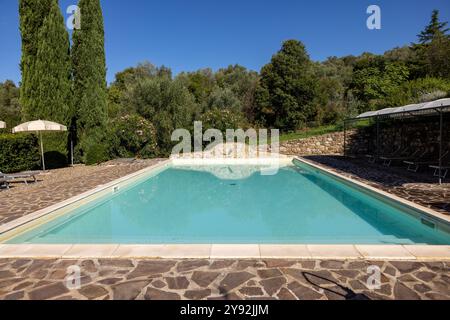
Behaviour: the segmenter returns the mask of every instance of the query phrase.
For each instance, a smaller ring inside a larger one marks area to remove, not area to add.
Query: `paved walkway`
[[[390,168],[384,167],[378,164],[371,164],[364,160],[351,159],[338,156],[309,156],[304,158],[313,161],[334,171],[356,180],[360,181],[387,192],[391,193],[408,200],[443,213],[450,215],[450,184],[447,179],[446,183],[439,185],[433,177],[408,172],[403,168]]]
[[[450,299],[450,266],[443,262],[428,263],[410,262],[322,261],[299,261],[277,260],[258,261],[250,260],[67,260],[22,260],[0,260],[0,299],[100,299],[128,300],[133,299],[165,300],[182,299],[225,299],[229,300],[250,299],[297,299],[301,300],[320,299],[350,299],[355,297],[373,299]],[[80,287],[73,291],[67,287],[68,270],[74,270],[72,266],[80,266]],[[378,267],[380,271],[380,287],[372,290],[367,288],[368,279]]]
[[[0,225],[11,221],[36,211],[50,206],[92,189],[98,186],[112,181],[155,164],[161,160],[155,159],[151,160],[129,161],[128,162],[114,161],[98,166],[82,166],[49,171],[48,173],[39,175],[37,183],[26,185],[23,183],[15,183],[10,190],[2,189],[0,193]]]

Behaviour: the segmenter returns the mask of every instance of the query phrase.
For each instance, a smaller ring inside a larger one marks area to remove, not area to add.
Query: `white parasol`
[[[67,127],[63,125],[54,122],[42,120],[37,120],[35,121],[27,122],[19,125],[12,129],[12,133],[32,132],[36,132],[39,134],[42,162],[43,170],[45,171],[44,149],[43,148],[42,132],[61,131],[67,131]]]

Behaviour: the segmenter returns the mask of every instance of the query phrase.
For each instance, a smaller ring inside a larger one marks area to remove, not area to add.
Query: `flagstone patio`
[[[26,185],[22,182],[13,183],[10,190],[4,189],[0,189],[0,225],[9,222],[26,215],[53,205],[82,193],[93,189],[98,186],[115,180],[160,162],[163,159],[153,159],[151,160],[127,160],[113,161],[97,166],[80,166],[49,171],[48,173],[37,176],[39,182]]]
[[[346,158],[339,156],[309,156],[305,158],[338,173],[353,179],[398,196],[405,199],[429,208],[444,214],[450,215],[450,178],[447,178],[442,185],[437,184],[437,179],[428,173],[415,173],[409,172],[403,167],[385,167],[380,164],[372,164],[364,159],[356,159]]]
[[[31,299],[35,300],[54,299],[112,299],[119,300],[142,299],[155,300],[190,299],[194,300],[209,299],[224,299],[228,300],[257,299],[307,300],[313,299],[336,300],[361,298],[374,299],[450,299],[450,270],[447,262],[433,262],[425,263],[404,261],[399,262],[335,261],[255,260],[50,260],[15,259],[13,260],[0,260],[0,299]],[[75,265],[80,267],[80,288],[70,290],[67,286],[70,279],[65,277],[72,274],[68,268]],[[372,290],[368,288],[367,279],[372,275],[370,266],[381,269],[380,287]]]

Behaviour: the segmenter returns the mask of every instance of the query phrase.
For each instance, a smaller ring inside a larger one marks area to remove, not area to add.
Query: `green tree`
[[[408,80],[409,74],[408,68],[402,62],[393,62],[387,61],[383,56],[366,55],[365,59],[362,59],[355,65],[352,82],[350,88],[358,99],[365,103],[366,107],[360,111],[365,111],[371,109],[378,109],[385,106],[384,103],[384,99],[392,93],[399,86]]]
[[[271,127],[276,127],[285,131],[295,130],[303,126],[314,117],[313,101],[316,97],[317,85],[317,80],[313,73],[312,64],[304,46],[301,42],[294,40],[290,40],[283,43],[281,50],[273,56],[271,62],[262,68],[261,75],[260,84],[256,91],[256,102],[258,110],[258,114],[257,119],[261,121],[264,125]]]
[[[171,140],[172,132],[176,129],[183,128],[189,130],[193,129],[193,121],[196,115],[197,107],[194,97],[180,80],[173,80],[167,77],[155,77],[153,78],[147,78],[137,82],[134,86],[130,87],[123,99],[124,107],[131,114],[135,113],[152,122],[158,135],[158,150],[162,153],[159,155],[168,155],[171,149],[174,144]]]
[[[38,47],[31,80],[35,85],[34,99],[29,103],[30,107],[27,113],[27,117],[31,119],[43,119],[57,122],[68,126],[71,118],[70,96],[71,84],[70,45],[69,36],[65,28],[64,20],[59,7],[57,1],[52,2],[48,13],[38,34]],[[67,134],[56,133],[46,135],[46,139],[45,144],[47,152],[57,152],[63,155],[63,158],[67,157]],[[67,160],[61,160],[62,163],[56,163],[53,165],[58,166],[67,164]],[[49,164],[53,161],[49,158]]]
[[[187,87],[194,97],[196,103],[204,109],[206,108],[206,104],[209,97],[213,91],[216,84],[214,75],[213,71],[209,68],[203,69],[193,72],[187,72],[180,73],[177,77],[178,80],[182,82],[185,87]]]
[[[207,103],[207,110],[216,109],[227,109],[232,110],[235,112],[241,112],[242,107],[242,103],[233,91],[229,88],[224,88],[216,87],[209,97]]]
[[[424,30],[418,35],[420,45],[421,44],[426,44],[430,43],[435,39],[438,37],[446,36],[447,33],[450,29],[446,27],[448,23],[449,22],[440,22],[439,19],[439,12],[438,10],[434,10],[433,9],[430,23],[426,26]]]
[[[33,110],[31,105],[35,98],[35,94],[37,94],[37,85],[40,83],[32,79],[32,74],[34,74],[34,67],[38,49],[38,39],[39,32],[44,22],[45,18],[48,14],[52,5],[57,0],[19,0],[20,29],[22,41],[22,53],[20,65],[22,76],[20,91],[20,102],[22,109],[24,119],[30,119],[30,114]]]
[[[431,21],[418,36],[419,44],[412,45],[416,54],[416,58],[415,62],[418,66],[419,76],[424,77],[428,76],[435,77],[450,78],[450,35],[447,34],[450,29],[447,26],[448,22],[443,22],[439,21],[439,11],[435,9],[432,13]]]
[[[240,109],[245,115],[248,121],[254,121],[255,117],[255,93],[259,80],[259,76],[257,72],[251,71],[240,65],[231,65],[226,68],[220,69],[214,74],[218,88],[229,89],[240,102]]]
[[[51,5],[49,12],[38,34],[38,48],[31,78],[36,85],[36,91],[34,100],[30,102],[31,108],[28,112],[28,116],[34,119],[43,119],[58,122],[67,125],[71,118],[70,109],[70,90],[71,86],[70,79],[71,75],[70,56],[70,47],[69,36],[65,28],[64,20],[56,0]]]
[[[6,122],[9,129],[19,124],[21,120],[21,114],[19,102],[19,88],[17,88],[13,81],[7,79],[4,83],[0,83],[0,120]]]
[[[96,145],[101,144],[104,137],[105,128],[107,120],[107,96],[105,52],[104,45],[104,29],[102,12],[99,0],[80,0],[78,4],[81,16],[80,25],[81,28],[74,30],[73,35],[72,57],[74,88],[74,107],[76,110],[76,116],[72,121],[72,125],[76,126],[78,156],[85,158],[85,154],[91,150],[92,152],[100,150]]]

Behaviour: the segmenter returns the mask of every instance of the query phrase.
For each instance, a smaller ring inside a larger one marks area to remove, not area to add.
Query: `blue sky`
[[[441,20],[450,20],[450,0],[340,0],[161,0],[102,0],[105,22],[108,81],[112,81],[116,72],[146,60],[158,65],[165,65],[172,68],[175,73],[209,67],[214,69],[238,63],[248,68],[258,71],[280,47],[282,41],[293,38],[304,42],[312,59],[323,60],[330,56],[356,55],[365,51],[381,53],[396,46],[402,46],[416,40],[416,36],[429,21],[431,12],[435,8],[441,10]],[[20,35],[18,27],[18,0],[0,0],[0,81],[11,79],[16,82],[20,81],[19,63],[20,59]],[[382,12],[382,29],[369,31],[366,26],[366,8],[372,4],[380,5]],[[76,4],[78,0],[59,0],[63,13],[70,4]]]

